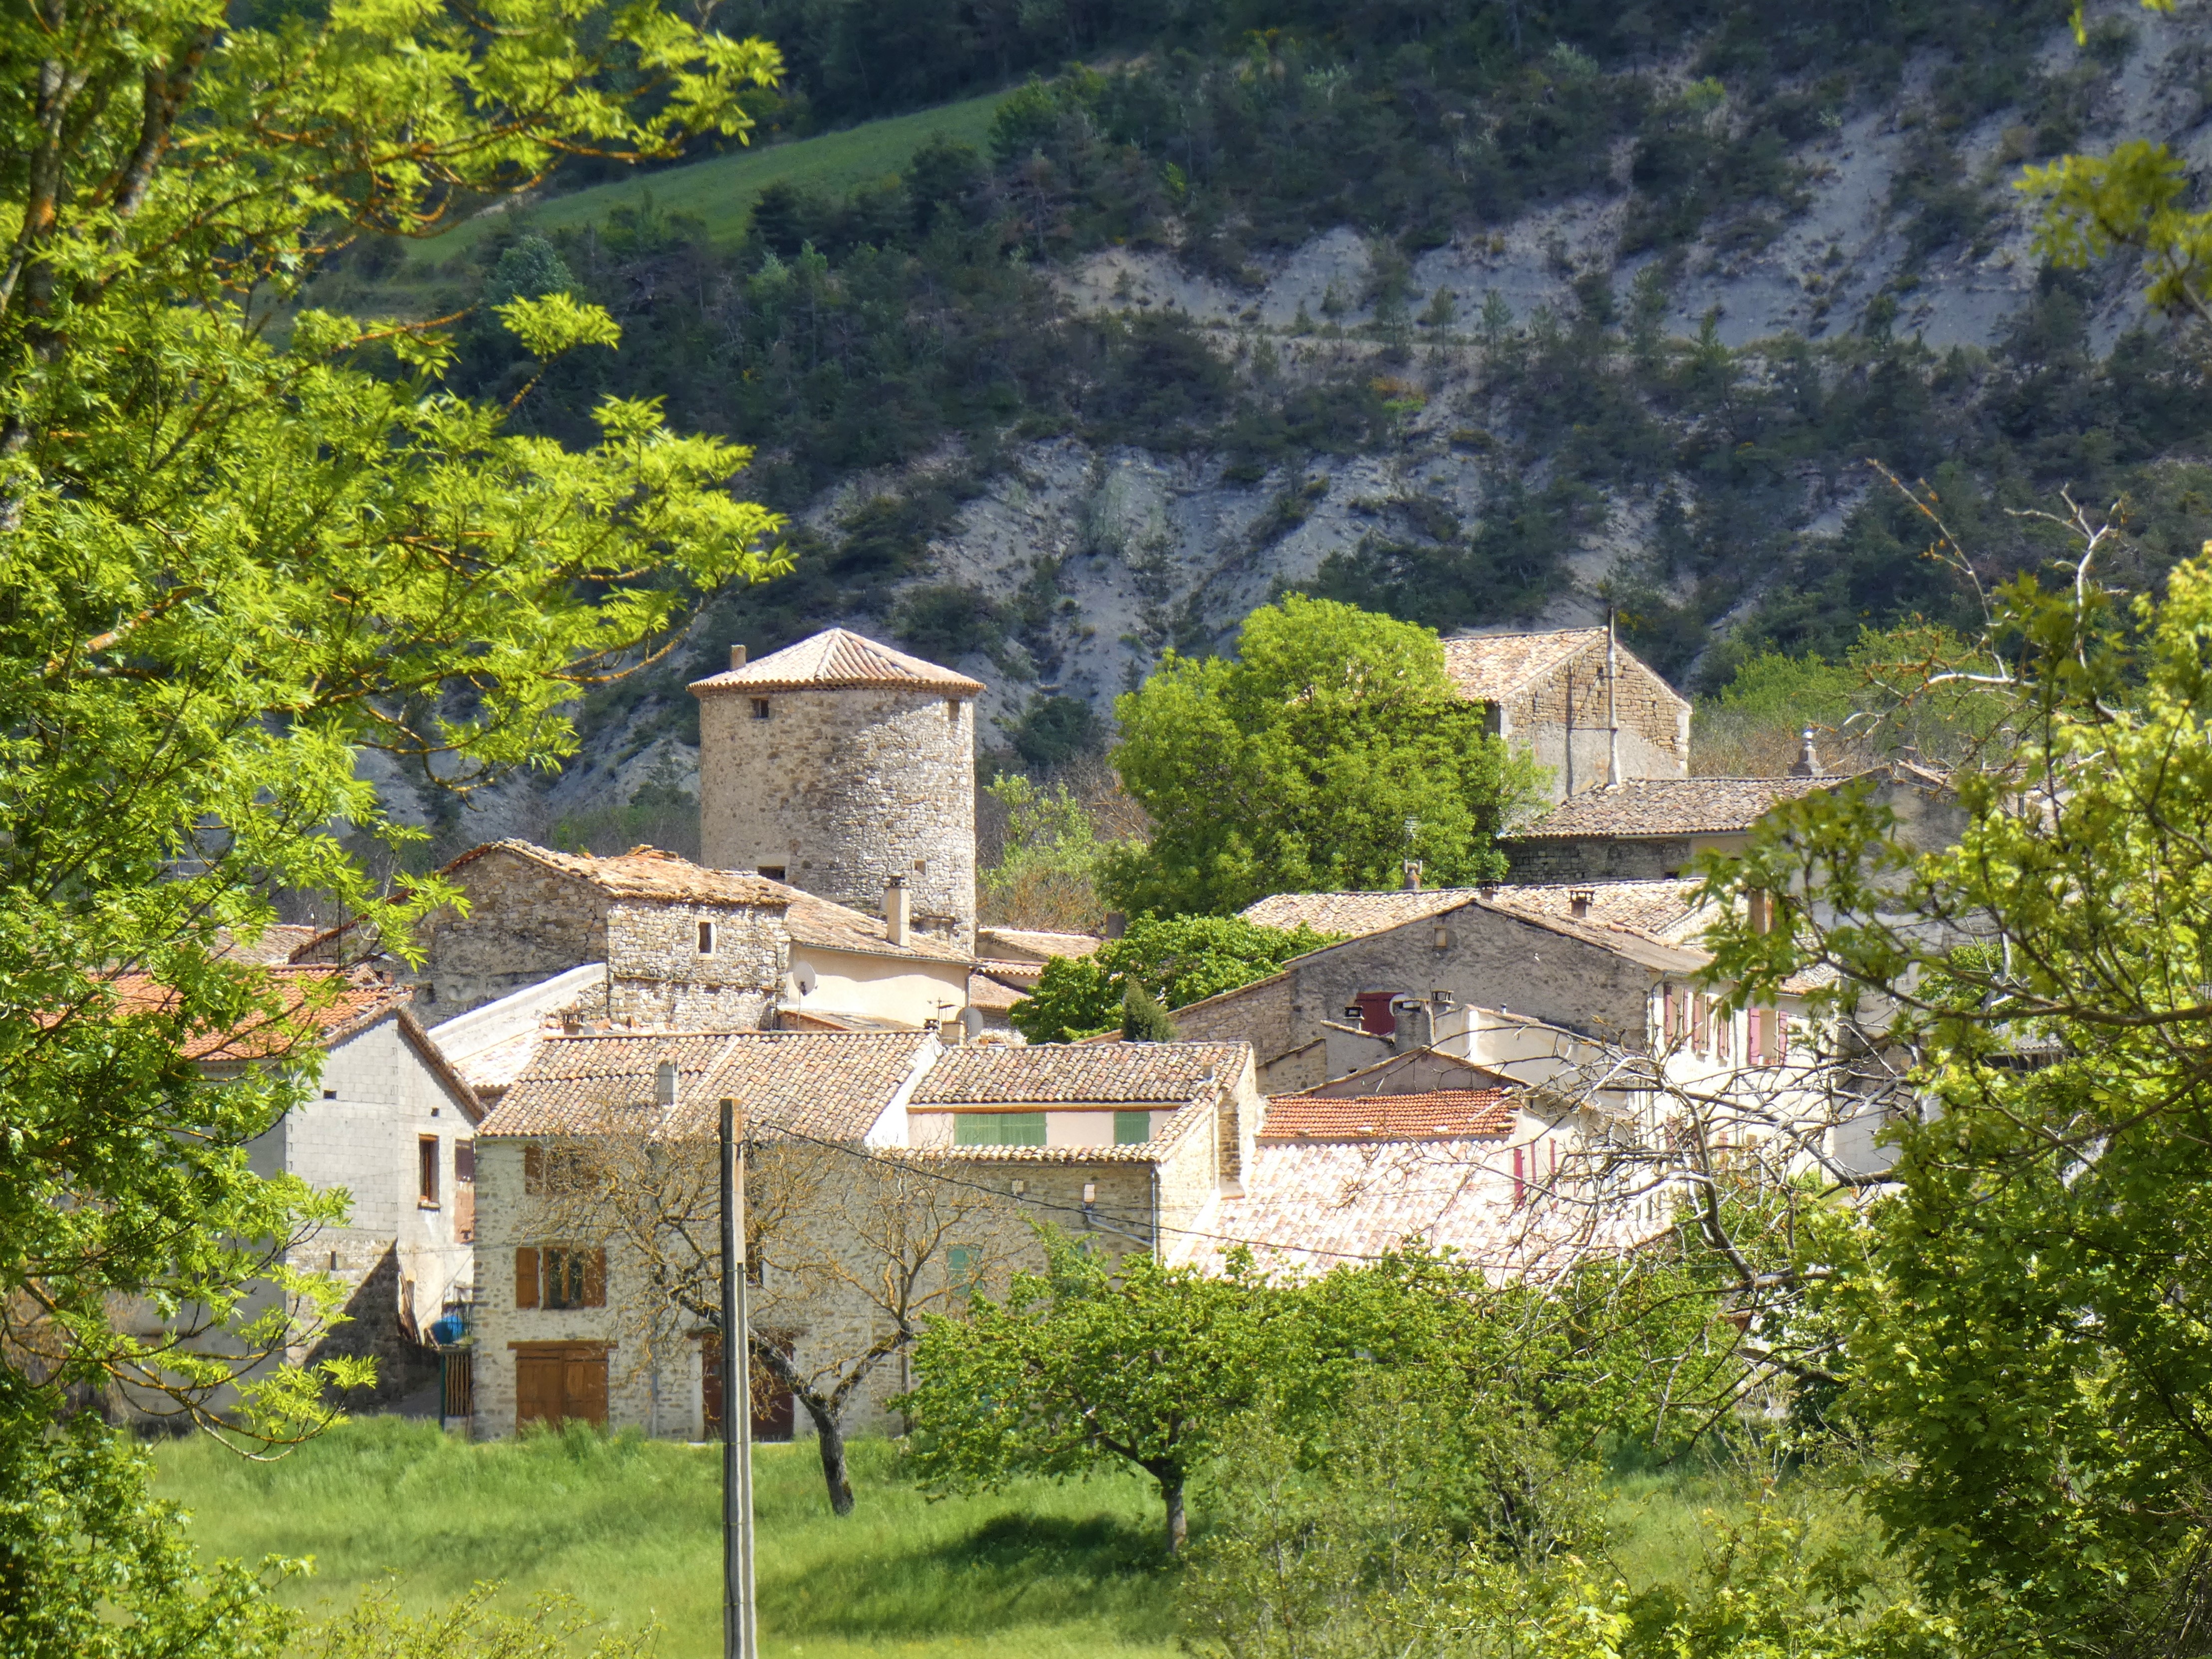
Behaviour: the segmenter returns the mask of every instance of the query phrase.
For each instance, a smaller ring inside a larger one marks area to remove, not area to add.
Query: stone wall
[[[881,915],[887,878],[905,878],[915,928],[972,949],[975,910],[974,708],[973,699],[887,690],[829,689],[754,694],[739,690],[702,696],[701,792],[702,862],[714,868],[781,871],[787,883],[869,915]],[[756,701],[767,703],[767,718],[755,718]]]
[[[595,889],[504,848],[494,848],[468,863],[459,878],[470,899],[469,915],[443,909],[425,921],[418,933],[427,954],[424,968],[417,975],[416,1014],[425,1024],[435,1024],[583,963],[607,959],[607,902]]]
[[[1647,969],[1609,951],[1470,902],[1455,910],[1345,942],[1297,961],[1279,977],[1175,1011],[1179,1036],[1252,1042],[1271,1092],[1318,1083],[1309,1066],[1279,1076],[1273,1062],[1312,1044],[1362,993],[1386,991],[1427,1000],[1440,991],[1448,1001],[1502,1009],[1588,1033],[1642,1034],[1650,975]]]
[[[765,1025],[787,964],[787,948],[780,910],[740,906],[615,900],[606,919],[611,1017],[653,1024],[755,1028]],[[701,924],[711,925],[713,950],[702,954],[697,947]]]
[[[1523,884],[1566,884],[1663,878],[1686,870],[1694,852],[1689,837],[1634,839],[1591,836],[1572,838],[1559,837],[1505,842],[1511,882]]]
[[[1493,721],[1506,737],[1552,770],[1548,798],[1555,801],[1608,781],[1610,712],[1606,678],[1606,647],[1599,641],[1498,709]],[[1620,672],[1616,698],[1623,778],[1678,777],[1688,775],[1690,708],[1660,677],[1625,650],[1616,653]]]

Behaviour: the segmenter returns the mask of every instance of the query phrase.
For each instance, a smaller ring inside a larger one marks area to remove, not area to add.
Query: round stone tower
[[[897,878],[915,929],[972,950],[975,917],[975,700],[985,688],[977,682],[844,629],[832,629],[750,664],[736,646],[730,670],[691,684],[701,702],[700,796],[703,863],[711,867],[755,872],[866,913],[885,915],[887,891]]]

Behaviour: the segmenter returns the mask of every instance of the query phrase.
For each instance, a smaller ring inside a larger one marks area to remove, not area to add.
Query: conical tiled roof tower
[[[736,646],[731,668],[690,686],[701,701],[701,799],[703,862],[712,867],[757,872],[858,909],[884,915],[893,882],[903,890],[914,927],[972,949],[975,912],[974,718],[981,683],[843,629],[831,629],[750,663]]]

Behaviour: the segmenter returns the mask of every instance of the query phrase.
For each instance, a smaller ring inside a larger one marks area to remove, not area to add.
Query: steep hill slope
[[[1846,18],[1718,5],[1639,13],[1479,8],[1354,15],[1324,29],[1127,31],[1117,44],[1156,48],[992,97],[495,215],[410,275],[409,302],[453,304],[552,282],[588,292],[623,321],[622,350],[565,364],[525,400],[525,417],[571,433],[602,391],[662,394],[678,419],[760,446],[744,487],[793,514],[799,570],[760,591],[710,598],[684,651],[586,709],[591,753],[546,796],[512,790],[489,819],[508,828],[628,798],[647,768],[682,775],[692,712],[680,685],[740,637],[758,652],[834,620],[889,635],[992,683],[994,713],[1038,757],[1068,697],[1101,711],[1167,647],[1218,648],[1249,606],[1287,586],[1353,599],[1444,628],[1585,618],[1614,599],[1640,648],[1685,684],[1713,682],[1753,646],[1832,649],[1901,614],[1966,617],[1969,596],[1923,558],[1921,528],[1864,463],[1929,477],[1990,573],[2034,565],[2046,550],[2010,509],[2075,491],[2128,502],[2142,576],[2202,539],[2212,415],[2200,359],[2134,305],[2129,272],[2045,270],[2012,180],[2033,157],[2145,135],[2211,160],[2212,52],[2200,17],[2112,10],[2080,52],[2058,21],[2001,6],[1904,3]],[[480,392],[520,383],[496,335],[473,332],[456,380]],[[366,259],[325,279],[334,301],[389,298]]]

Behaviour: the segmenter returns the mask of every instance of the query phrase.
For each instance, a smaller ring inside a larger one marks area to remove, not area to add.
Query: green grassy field
[[[760,145],[729,155],[550,198],[500,214],[480,216],[422,247],[417,260],[443,262],[466,250],[498,224],[518,223],[545,228],[577,227],[604,219],[612,207],[639,203],[648,191],[659,209],[697,216],[716,241],[733,241],[744,234],[754,198],[770,183],[785,182],[836,196],[899,171],[929,136],[939,132],[981,148],[1004,93],[997,93],[798,141]]]
[[[249,1464],[203,1440],[160,1448],[161,1492],[185,1504],[206,1556],[313,1555],[317,1571],[284,1593],[319,1617],[342,1611],[366,1587],[398,1574],[402,1602],[418,1607],[445,1602],[479,1579],[501,1579],[517,1606],[536,1591],[568,1591],[623,1629],[661,1622],[657,1654],[673,1659],[720,1653],[719,1460],[715,1450],[577,1432],[520,1443],[465,1444],[425,1425],[374,1418],[346,1425],[275,1464]],[[866,1441],[854,1447],[860,1506],[843,1522],[830,1516],[810,1446],[762,1447],[756,1479],[760,1528],[757,1568],[763,1653],[769,1656],[957,1655],[980,1659],[1088,1655],[1164,1659],[1175,1652],[1170,1595],[1157,1561],[1157,1507],[1139,1480],[1027,1485],[1014,1493],[931,1504],[891,1475],[892,1447]]]
[[[313,1555],[317,1571],[283,1592],[316,1619],[340,1614],[367,1589],[397,1577],[399,1601],[415,1610],[447,1603],[477,1581],[500,1580],[507,1606],[552,1589],[576,1596],[617,1631],[659,1624],[662,1659],[705,1659],[720,1651],[719,1459],[715,1449],[589,1433],[471,1445],[398,1419],[362,1419],[271,1464],[248,1463],[202,1439],[158,1447],[161,1492],[185,1504],[204,1556]],[[858,1510],[844,1522],[830,1516],[811,1446],[759,1449],[757,1571],[763,1652],[827,1659],[892,1655],[1164,1659],[1176,1652],[1173,1573],[1158,1558],[1159,1510],[1148,1482],[1127,1477],[1066,1485],[1026,1481],[1000,1494],[930,1503],[898,1476],[895,1448],[879,1440],[854,1445]],[[1740,1520],[1752,1487],[1739,1476],[1676,1472],[1621,1474],[1607,1484],[1608,1565],[1634,1587],[1689,1578],[1711,1542],[1705,1512]],[[1794,1508],[1812,1521],[1815,1545],[1875,1548],[1872,1533],[1854,1507],[1817,1486],[1798,1489]],[[1193,1517],[1201,1534],[1207,1520],[1202,1499]]]

